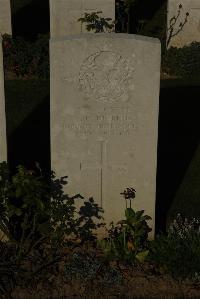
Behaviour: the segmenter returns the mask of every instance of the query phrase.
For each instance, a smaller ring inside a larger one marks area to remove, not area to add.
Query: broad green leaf
[[[16,197],[19,198],[21,196],[22,192],[21,188],[17,188],[16,191]]]
[[[151,220],[152,218],[150,216],[146,215],[142,217],[142,220]]]
[[[21,216],[22,215],[22,211],[20,209],[16,209],[15,212],[15,213],[17,216]]]
[[[135,215],[135,216],[137,219],[138,221],[140,219],[144,212],[144,210],[140,210],[142,211],[137,211]]]
[[[140,262],[143,263],[148,255],[149,254],[149,250],[145,250],[145,251],[140,252],[136,255],[136,259]]]
[[[40,210],[44,210],[44,205],[42,201],[40,200],[38,200],[37,203],[37,205]]]
[[[135,213],[133,209],[131,208],[127,208],[125,211],[125,215],[127,219],[134,218],[135,217]]]

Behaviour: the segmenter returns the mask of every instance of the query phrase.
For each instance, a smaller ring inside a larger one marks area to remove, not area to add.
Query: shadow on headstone
[[[156,224],[157,232],[161,230],[165,230],[167,215],[172,205],[176,193],[182,181],[189,164],[193,157],[196,149],[199,143],[200,137],[199,99],[200,87],[190,86],[177,86],[172,88],[162,88],[160,95],[159,135],[158,144],[158,156],[157,179],[157,193],[156,216]],[[189,204],[185,201],[185,210]],[[184,200],[190,201],[190,197]]]

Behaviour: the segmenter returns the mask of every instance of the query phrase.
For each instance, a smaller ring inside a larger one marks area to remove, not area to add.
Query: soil
[[[174,298],[200,298],[200,283],[195,283],[189,280],[179,281],[174,279],[162,269],[157,269],[153,264],[146,262],[144,264],[135,266],[114,262],[107,262],[103,261],[102,265],[92,278],[88,276],[88,271],[90,272],[94,264],[88,265],[90,267],[81,269],[82,265],[79,263],[75,269],[75,272],[80,274],[79,276],[67,275],[66,266],[73,259],[74,253],[66,252],[64,259],[59,263],[58,267],[50,270],[51,274],[48,274],[48,276],[40,281],[35,281],[25,288],[19,287],[15,288],[11,298],[16,299],[46,299],[81,298],[90,299],[94,298],[103,299],[107,298],[112,299],[116,298],[123,299],[145,298],[149,299]],[[100,253],[92,255],[90,251],[89,255],[95,264],[96,260],[102,260],[102,254]],[[74,254],[80,254],[84,260],[86,258],[81,250]],[[121,277],[121,281],[117,278]]]

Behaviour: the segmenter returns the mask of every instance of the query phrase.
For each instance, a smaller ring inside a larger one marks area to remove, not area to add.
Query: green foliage
[[[51,276],[53,272],[56,268],[57,263],[62,260],[62,253],[61,248],[49,247],[44,243],[40,243],[34,248],[33,248],[25,255],[19,259],[19,248],[17,244],[9,241],[7,242],[0,242],[0,297],[5,294],[5,298],[13,298],[8,296],[10,295],[16,286],[22,287],[26,287],[32,284],[48,280]],[[23,244],[23,249],[24,249],[27,244]]]
[[[180,77],[195,77],[200,76],[200,43],[198,42],[194,42],[189,45],[182,48],[176,48],[172,47],[166,51],[163,52],[162,59],[162,72],[164,72],[170,75],[172,75]]]
[[[0,296],[1,296],[6,293],[9,294],[14,287],[14,286],[16,282],[16,276],[19,275],[20,270],[18,268],[14,260],[15,254],[12,246],[8,246],[0,240]]]
[[[148,234],[151,230],[147,223],[151,218],[150,216],[144,215],[144,210],[139,211],[135,212],[131,207],[131,202],[135,197],[135,190],[132,188],[127,188],[122,194],[126,202],[125,217],[126,219],[118,222],[115,227],[111,222],[111,227],[109,231],[109,237],[103,240],[99,241],[99,245],[103,250],[107,257],[113,259],[136,262],[135,261],[143,262],[146,258],[148,254]],[[127,207],[127,199],[130,203],[130,207]]]
[[[5,289],[4,284],[4,278],[8,280],[7,287],[10,291],[13,280],[17,278],[17,283],[29,283],[37,276],[42,273],[43,277],[49,275],[47,269],[58,262],[61,258],[62,247],[71,246],[76,246],[88,241],[92,242],[96,240],[96,236],[93,231],[104,224],[100,223],[103,210],[96,204],[92,198],[85,202],[78,210],[75,205],[75,200],[84,199],[81,195],[70,196],[64,192],[64,187],[67,183],[65,177],[58,179],[53,172],[49,181],[45,179],[38,164],[35,171],[28,170],[22,166],[18,166],[16,174],[10,178],[6,163],[0,163],[0,229],[9,240],[5,243],[5,252],[12,248],[11,262],[0,258],[0,289]],[[19,271],[13,272],[16,267]],[[22,275],[18,275],[21,270]],[[10,276],[10,279],[5,278]],[[6,273],[6,266],[8,270]]]
[[[103,225],[100,221],[102,218],[103,209],[101,208],[95,203],[93,198],[89,198],[88,201],[85,201],[78,211],[75,206],[75,200],[84,199],[80,194],[70,197],[64,193],[63,186],[67,184],[65,179],[68,177],[62,177],[61,179],[57,179],[54,173],[52,173],[51,186],[51,196],[52,200],[49,206],[50,222],[54,237],[60,242],[63,240],[68,241],[70,236],[73,239],[78,240],[81,244],[88,241],[92,241],[96,240],[95,230]]]
[[[63,191],[63,187],[67,184],[66,177],[56,178],[52,171],[50,184],[48,183],[42,175],[39,165],[36,165],[39,173],[25,169],[23,166],[18,166],[16,174],[9,180],[5,164],[0,165],[0,176],[2,179],[0,187],[1,197],[0,196],[1,211],[0,220],[1,228],[9,239],[13,239],[22,241],[22,238],[33,236],[40,236],[45,237],[62,242],[66,237],[73,236],[81,242],[94,240],[93,230],[103,225],[94,219],[101,220],[102,216],[100,215],[103,211],[91,198],[82,205],[78,211],[75,205],[75,200],[84,198],[79,194],[71,197]]]
[[[4,182],[4,186],[2,185],[4,192],[3,201],[1,197],[0,200],[4,208],[4,220],[6,217],[7,221],[2,228],[4,232],[10,240],[14,240],[22,242],[28,237],[29,239],[35,235],[42,233],[45,224],[49,219],[47,207],[49,199],[48,187],[41,176],[36,176],[33,171],[26,170],[22,165],[17,168],[17,173],[9,181],[8,177]]]
[[[9,223],[9,219],[7,213],[6,206],[7,198],[7,194],[8,182],[9,174],[6,162],[2,162],[1,164],[0,162],[0,229],[5,235],[9,235],[9,228],[8,230]]]
[[[95,33],[108,32],[112,31],[114,28],[114,23],[111,18],[107,18],[101,17],[98,15],[102,13],[102,11],[98,11],[96,12],[88,13],[84,13],[84,17],[78,19],[78,22],[85,23],[86,23],[86,27],[87,31],[95,31]]]
[[[198,219],[192,218],[193,219],[182,218],[179,213],[176,218],[170,227],[167,234],[162,234],[153,241],[152,240],[149,258],[159,267],[163,268],[168,272],[175,278],[182,278],[180,279],[189,278],[195,278],[200,272],[200,223]]]
[[[11,36],[5,34],[3,37],[4,61],[4,66],[6,71],[10,71],[15,73],[19,77],[37,77],[45,79],[49,77],[49,39],[48,35],[39,35],[37,40],[34,42],[27,41],[21,37],[12,38]]]

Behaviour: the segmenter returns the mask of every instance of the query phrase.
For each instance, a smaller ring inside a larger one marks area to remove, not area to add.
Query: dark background
[[[48,33],[50,29],[49,14],[49,0],[11,0],[12,17],[13,35],[23,36],[29,38],[35,38],[38,33]],[[164,0],[152,0],[154,1],[146,0],[140,0],[132,10],[131,15],[132,13],[131,21],[132,19],[131,26],[131,33],[135,33],[135,28],[137,27],[138,19],[146,19],[151,20],[154,15],[166,1]]]

